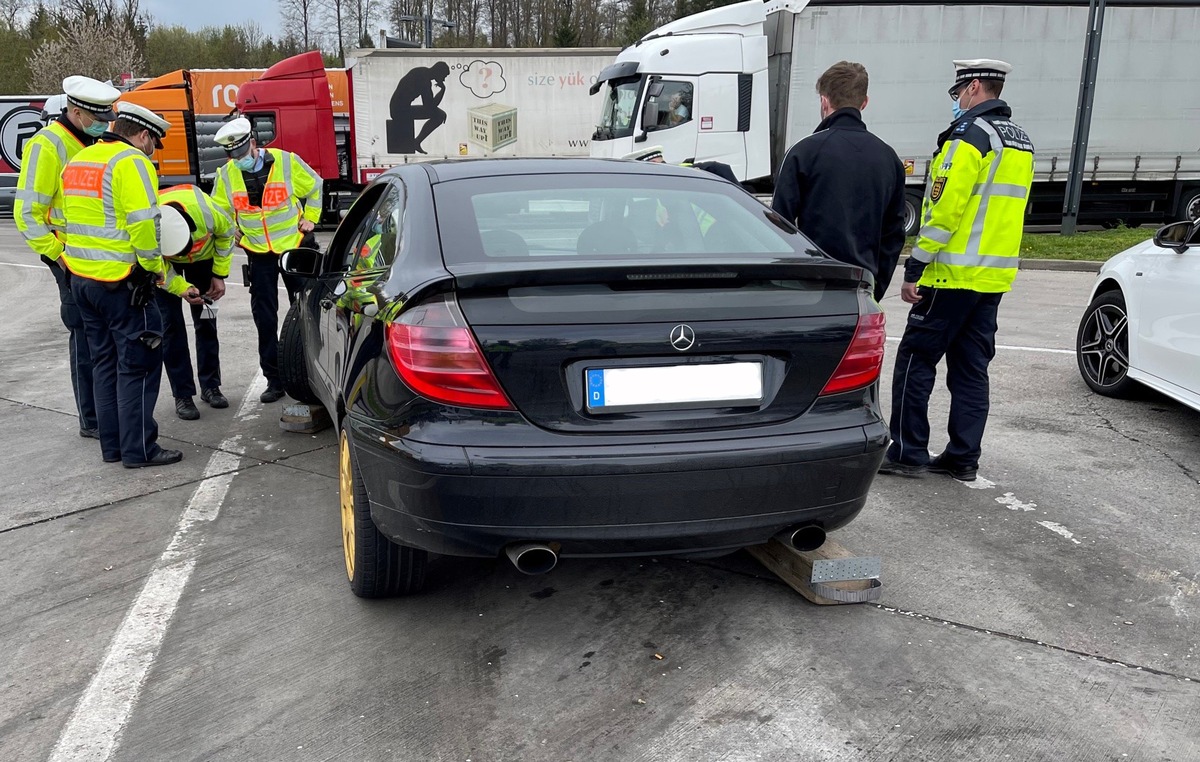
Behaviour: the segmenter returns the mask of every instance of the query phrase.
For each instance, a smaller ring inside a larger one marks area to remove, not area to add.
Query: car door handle
[[[333,308],[334,304],[332,300],[326,298],[319,301],[319,305],[323,311],[327,311]]]

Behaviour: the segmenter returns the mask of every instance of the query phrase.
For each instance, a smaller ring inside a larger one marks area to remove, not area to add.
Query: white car
[[[1152,239],[1118,254],[1103,265],[1077,333],[1077,357],[1080,371],[1087,385],[1097,393],[1112,397],[1134,397],[1142,384],[1200,411],[1200,222],[1183,221],[1162,227]]]

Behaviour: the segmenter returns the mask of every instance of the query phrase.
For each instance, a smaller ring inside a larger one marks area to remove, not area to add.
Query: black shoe
[[[128,462],[123,462],[124,467],[129,468],[141,468],[173,464],[181,461],[183,457],[183,453],[177,450],[161,449],[157,455],[147,461],[134,463]]]
[[[213,408],[218,409],[229,408],[229,403],[226,397],[221,393],[220,388],[212,388],[203,390],[201,396],[203,401]]]
[[[275,386],[269,386],[261,395],[259,400],[263,403],[273,403],[278,401],[285,396],[285,392],[281,387]]]
[[[79,434],[81,438],[100,439],[99,435],[98,428],[79,428]]]
[[[879,474],[909,477],[918,477],[926,472],[928,466],[922,465],[914,465],[901,463],[885,459],[878,469]]]
[[[191,397],[175,398],[175,404],[177,416],[183,420],[195,420],[199,418],[200,414]]]
[[[977,467],[971,467],[959,466],[952,463],[943,462],[942,457],[938,456],[931,461],[928,466],[928,471],[932,473],[949,475],[957,480],[967,482],[976,480],[977,476]]]
[[[112,457],[107,456],[103,456],[103,461],[106,463],[112,463],[121,462],[121,455],[116,456]]]

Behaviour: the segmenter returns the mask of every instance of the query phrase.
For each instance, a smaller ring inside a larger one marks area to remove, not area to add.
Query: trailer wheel
[[[909,237],[917,235],[919,230],[920,216],[920,212],[923,200],[923,196],[921,192],[916,190],[907,190],[905,194],[904,217],[905,235]]]
[[[1185,189],[1181,197],[1176,218],[1178,220],[1187,220],[1196,221],[1200,220],[1200,187],[1194,187]]]

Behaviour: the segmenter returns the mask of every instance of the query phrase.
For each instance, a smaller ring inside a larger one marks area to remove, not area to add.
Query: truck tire
[[[309,386],[308,370],[304,350],[299,311],[301,304],[299,300],[289,308],[282,325],[279,346],[279,367],[280,377],[286,394],[299,402],[314,404],[320,402]]]
[[[905,195],[905,207],[904,211],[905,215],[905,235],[908,237],[916,236],[919,230],[921,209],[923,201],[923,195],[921,191],[917,190],[906,190]]]
[[[1200,187],[1191,187],[1185,189],[1181,195],[1175,219],[1178,221],[1187,220],[1196,221],[1200,220]]]
[[[428,555],[426,551],[397,544],[381,533],[371,517],[369,499],[362,481],[358,465],[354,460],[347,422],[343,422],[339,437],[339,492],[343,550],[346,572],[352,592],[361,598],[382,598],[416,593],[424,586]]]

